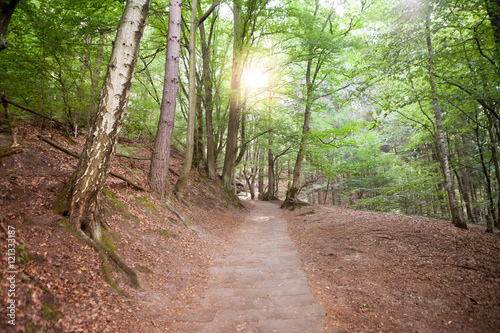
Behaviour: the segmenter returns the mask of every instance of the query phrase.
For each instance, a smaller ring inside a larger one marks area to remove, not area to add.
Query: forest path
[[[211,266],[212,281],[209,285],[204,298],[200,302],[197,308],[191,309],[183,315],[177,317],[172,329],[186,333],[197,332],[261,332],[323,332],[324,310],[311,293],[300,257],[287,232],[287,223],[277,205],[270,203],[254,201],[254,207],[236,234],[233,242],[228,248],[223,257],[214,261]]]

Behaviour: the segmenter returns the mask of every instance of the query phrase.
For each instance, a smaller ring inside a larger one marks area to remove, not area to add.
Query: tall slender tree
[[[151,190],[164,198],[168,193],[168,174],[172,135],[174,127],[177,92],[178,88],[180,40],[182,13],[182,7],[181,0],[170,0],[166,59],[165,64],[165,73],[160,115],[151,162],[149,178]]]
[[[101,235],[101,227],[99,215],[99,199],[113,159],[128,102],[132,79],[137,61],[141,41],[149,9],[150,0],[128,0],[125,7],[118,29],[107,71],[101,91],[101,95],[96,117],[87,137],[83,152],[75,171],[59,197],[60,201],[57,207],[59,211],[69,211],[71,221],[77,230],[85,231],[93,240],[99,240]]]
[[[243,29],[242,10],[243,0],[233,0],[233,54],[231,84],[230,106],[225,156],[222,175],[222,183],[227,192],[233,192],[233,183],[236,161],[238,138],[238,134],[240,115],[240,110],[241,78],[243,66],[243,61],[242,57],[244,33]]]
[[[194,141],[196,113],[196,99],[197,95],[196,88],[196,41],[197,29],[200,23],[204,21],[213,11],[219,3],[219,1],[215,0],[210,8],[198,19],[196,19],[197,7],[197,0],[192,0],[190,37],[189,54],[189,103],[188,120],[185,157],[183,168],[173,190],[173,194],[181,200],[186,186],[193,159]]]
[[[445,181],[445,186],[448,196],[450,210],[452,217],[452,223],[457,227],[467,229],[467,225],[464,220],[462,210],[456,197],[454,184],[449,163],[447,143],[444,131],[443,129],[441,113],[435,79],[433,59],[433,51],[430,26],[430,20],[428,17],[425,24],[428,56],[428,70],[430,86],[432,93],[432,98],[436,128],[435,139],[442,171]]]

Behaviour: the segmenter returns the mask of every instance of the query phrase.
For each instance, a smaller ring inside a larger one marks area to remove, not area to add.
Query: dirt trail
[[[222,258],[213,261],[211,268],[212,281],[209,285],[204,298],[199,302],[198,306],[177,317],[172,329],[176,331],[187,332],[323,332],[325,311],[311,293],[300,257],[287,232],[287,223],[277,205],[263,202],[254,202],[254,207],[236,234],[234,240],[225,252]]]

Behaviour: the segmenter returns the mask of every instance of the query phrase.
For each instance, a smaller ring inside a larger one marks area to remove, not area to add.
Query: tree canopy
[[[498,155],[500,136],[499,80],[500,42],[499,3],[494,0],[366,0],[359,1],[329,0],[238,0],[217,2],[202,0],[184,3],[178,23],[180,31],[176,73],[165,74],[165,62],[171,41],[170,1],[154,0],[151,4],[120,136],[152,143],[162,122],[160,115],[163,91],[178,73],[178,92],[173,94],[172,145],[193,153],[179,187],[182,193],[190,168],[215,180],[220,175],[229,193],[243,186],[254,197],[286,199],[291,206],[306,201],[387,212],[451,218],[456,225],[464,227],[460,220],[500,227],[500,168]],[[2,10],[2,42],[8,41],[8,47],[0,51],[0,91],[5,91],[3,102],[25,107],[13,108],[1,118],[4,126],[13,128],[18,121],[32,119],[47,127],[63,126],[68,136],[87,135],[98,118],[101,93],[119,22],[127,1],[82,1],[27,0],[19,2],[12,14]],[[169,191],[162,185],[156,185],[163,194]]]

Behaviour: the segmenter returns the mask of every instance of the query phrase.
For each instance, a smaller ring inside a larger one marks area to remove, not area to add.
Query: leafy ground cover
[[[147,193],[130,188],[121,180],[109,176],[103,196],[103,205],[105,224],[104,243],[119,254],[138,274],[141,288],[137,290],[129,286],[111,264],[110,272],[117,285],[113,289],[106,281],[98,253],[82,242],[73,234],[64,216],[53,214],[52,209],[55,198],[74,169],[77,160],[37,139],[37,135],[50,136],[36,126],[19,126],[19,140],[25,147],[26,152],[0,159],[0,215],[2,225],[15,227],[17,247],[16,302],[16,326],[8,325],[5,309],[2,305],[0,324],[9,331],[84,332],[122,332],[133,331],[164,332],[177,311],[192,302],[203,289],[203,283],[208,277],[207,269],[210,258],[216,255],[233,229],[238,225],[244,210],[234,208],[221,197],[221,184],[209,180],[201,174],[193,171],[189,183],[186,200],[190,207],[176,203],[177,209],[188,219],[184,222],[161,201]],[[140,184],[145,184],[150,162],[119,157],[113,162],[113,171],[129,178]],[[80,151],[85,137],[80,137],[74,142],[61,133],[52,130],[51,140],[71,150]],[[149,151],[140,143],[123,143],[118,152],[137,156],[149,156]],[[171,166],[173,171],[179,173],[182,167],[182,154],[176,150],[172,155]],[[10,300],[7,291],[8,281],[3,278],[0,282],[2,304]],[[0,230],[2,254],[7,252],[6,233]],[[8,270],[6,257],[2,256],[0,269],[4,278]],[[0,145],[9,144],[9,136],[0,136]]]
[[[286,214],[289,221],[288,230],[304,261],[304,266],[314,295],[327,311],[329,326],[341,327],[350,332],[498,332],[500,325],[500,290],[498,286],[500,279],[500,234],[488,234],[482,229],[469,225],[470,231],[458,230],[449,221],[360,211],[333,207],[315,206],[302,208]]]

